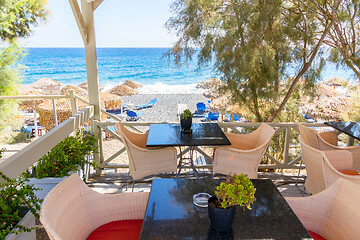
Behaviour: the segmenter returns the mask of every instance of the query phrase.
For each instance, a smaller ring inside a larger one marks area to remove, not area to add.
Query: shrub
[[[89,164],[94,167],[96,167],[96,163],[86,159],[86,156],[94,152],[97,152],[98,148],[95,144],[97,139],[93,134],[86,133],[86,135],[83,130],[78,130],[74,136],[68,136],[57,145],[48,152],[47,154],[40,158],[36,165],[33,166],[33,170],[31,176],[38,178],[53,177],[59,177],[68,176],[70,171],[76,171],[80,169],[84,170],[85,165]]]
[[[251,210],[251,205],[255,200],[255,193],[256,189],[255,189],[253,184],[250,179],[243,174],[237,175],[234,174],[233,176],[229,175],[226,180],[226,181],[221,183],[216,189],[215,193],[218,200],[216,207],[225,209],[234,206],[238,205],[242,207],[246,207]]]
[[[35,186],[25,183],[29,180],[25,178],[9,179],[5,174],[0,171],[0,176],[6,182],[4,183],[0,182],[0,239],[5,239],[6,235],[12,232],[12,233],[17,234],[21,232],[30,232],[33,228],[28,228],[22,225],[17,224],[25,215],[30,210],[38,219],[39,214],[36,212],[40,210],[40,204],[43,201],[35,196],[34,191],[41,189],[35,188],[33,187]],[[2,157],[2,153],[5,149],[0,149],[0,160]]]
[[[183,119],[189,119],[193,117],[193,115],[189,109],[185,109],[183,113],[180,114],[180,118]]]

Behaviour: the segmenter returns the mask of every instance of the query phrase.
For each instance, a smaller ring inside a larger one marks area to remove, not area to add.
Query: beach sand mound
[[[122,85],[127,86],[131,88],[136,89],[141,87],[143,86],[139,83],[137,83],[135,82],[130,80],[126,80],[125,82],[120,85]]]
[[[84,89],[87,90],[88,90],[88,83],[86,82],[84,82],[78,85],[79,87]],[[99,91],[102,91],[104,88],[104,86],[100,85],[99,86]]]
[[[107,93],[114,94],[120,96],[129,96],[134,95],[138,93],[138,90],[134,89],[124,85],[120,85],[116,86],[107,91]]]
[[[61,82],[56,81],[52,79],[47,78],[43,78],[29,85],[32,87],[36,89],[41,89],[45,86],[53,85],[60,86],[61,86]]]

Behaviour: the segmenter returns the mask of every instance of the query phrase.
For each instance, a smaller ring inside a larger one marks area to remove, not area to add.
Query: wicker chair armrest
[[[318,133],[321,138],[328,143],[332,145],[337,146],[338,138],[337,138],[338,136],[335,131],[323,131]]]
[[[330,195],[325,192],[320,192],[320,193],[307,197],[287,197],[285,198],[289,205],[305,227],[307,229],[321,234],[327,219],[330,213],[332,199],[331,195]]]
[[[341,170],[352,169],[353,167],[353,156],[351,152],[346,150],[326,150],[328,151],[323,151],[329,161],[336,170]]]

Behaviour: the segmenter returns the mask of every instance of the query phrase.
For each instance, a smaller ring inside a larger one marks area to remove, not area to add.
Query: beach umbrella
[[[40,124],[46,128],[47,129],[48,129],[53,125],[55,125],[55,121],[54,114],[53,105],[51,101],[46,101],[44,102],[38,106],[39,120]],[[72,114],[70,100],[66,98],[61,98],[63,99],[56,99],[55,101],[56,111],[58,123],[60,123],[66,120],[70,117],[72,116]],[[77,101],[77,107],[78,111],[80,111],[87,106],[87,105],[81,102],[82,101]],[[106,120],[106,116],[102,113],[101,118],[102,121]],[[104,108],[103,104],[101,107]]]
[[[230,99],[231,99],[229,95],[224,95],[222,96],[217,98],[212,101],[209,105],[210,110],[213,112],[225,112],[227,108],[231,105],[231,103]]]
[[[112,110],[121,108],[122,103],[122,99],[120,96],[104,92],[100,92],[100,100],[103,104],[104,108],[107,110]]]
[[[42,99],[27,99],[25,100],[21,100],[19,104],[19,108],[26,111],[31,112],[35,110],[36,110],[37,106],[43,102],[45,101]],[[36,89],[29,85],[27,85],[19,84],[19,94],[23,96],[26,95],[37,96],[41,96],[42,94],[40,90]]]
[[[61,83],[57,81],[47,78],[43,78],[29,85],[36,89],[43,89],[44,86],[54,85],[61,86]]]
[[[119,85],[117,86],[116,86],[107,91],[107,93],[114,94],[120,96],[130,96],[138,93],[138,90],[134,89],[124,85]]]
[[[79,87],[84,89],[87,90],[88,90],[88,83],[86,82],[84,82],[78,85]],[[99,86],[99,91],[102,91],[104,88],[104,86],[100,85]]]
[[[216,87],[222,86],[226,85],[220,80],[215,78],[211,78],[209,79],[208,79],[197,84],[196,88],[206,89],[210,89]]]
[[[333,86],[340,87],[338,86],[349,88],[353,87],[354,85],[347,81],[341,78],[335,77],[330,78],[326,79],[321,82],[322,83],[331,87],[335,87]]]
[[[135,82],[130,80],[126,80],[125,82],[120,85],[122,85],[127,86],[131,88],[136,89],[140,87],[141,87],[143,86],[139,83],[137,83]]]
[[[72,85],[65,85],[61,90],[61,95],[68,95],[70,90],[73,90],[76,95],[83,96],[88,95],[88,91],[78,86]]]
[[[325,97],[311,103],[305,104],[305,105],[301,107],[302,112],[308,116],[310,117],[314,117],[319,119],[328,120],[342,121],[343,119],[343,114],[349,110],[349,98],[341,96],[337,96],[333,97]]]

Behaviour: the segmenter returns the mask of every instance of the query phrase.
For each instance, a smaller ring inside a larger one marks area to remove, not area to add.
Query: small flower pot
[[[190,119],[181,119],[180,122],[181,128],[183,131],[184,132],[189,132],[191,129],[192,122],[192,118],[188,118]]]
[[[212,196],[208,201],[208,212],[209,218],[211,225],[211,227],[218,231],[227,231],[231,229],[235,214],[236,207],[231,207],[226,209],[213,207],[212,204],[213,202],[217,201],[217,200],[216,196]]]

